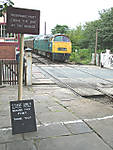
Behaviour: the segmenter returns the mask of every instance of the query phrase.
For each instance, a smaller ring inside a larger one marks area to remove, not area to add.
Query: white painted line
[[[45,125],[44,126],[56,125],[59,124],[63,125],[64,124],[79,123],[83,123],[83,121],[92,121],[101,120],[112,119],[113,117],[113,115],[109,116],[108,116],[100,118],[86,119],[80,120],[82,119],[78,120],[69,121],[59,122],[47,123],[43,123],[43,125],[41,125],[41,126]]]
[[[100,118],[88,119],[84,119],[84,121],[92,121],[101,120],[112,119],[113,117],[113,115],[109,116],[108,116]]]
[[[12,130],[12,128],[1,128],[0,131],[7,131]]]
[[[64,124],[68,124],[77,123],[83,123],[83,120],[76,120],[72,121],[68,121],[64,122]]]
[[[99,120],[97,121],[103,120],[112,119],[113,117],[113,115],[110,116],[107,116],[100,118],[86,119],[80,120],[82,119],[78,120],[68,121],[61,122],[63,121],[58,122],[48,123],[43,123],[43,125],[38,125],[37,126],[38,129],[40,127],[43,126],[41,127],[46,126],[44,127],[48,126],[61,124],[60,125],[68,124],[77,123],[83,123],[83,121],[94,121]],[[10,128],[1,128],[0,131],[5,131],[12,130],[11,126]]]
[[[60,124],[63,125],[63,122],[54,122],[52,123],[43,123],[42,127],[43,126],[47,126],[56,125]]]

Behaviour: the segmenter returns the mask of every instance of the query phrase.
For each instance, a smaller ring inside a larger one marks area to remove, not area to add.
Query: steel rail
[[[101,77],[95,75],[86,71],[81,70],[76,68],[76,70],[83,72],[95,77],[103,80],[113,84],[113,81],[108,80]],[[69,67],[73,68],[74,67],[68,66]]]
[[[41,57],[36,58],[38,57],[33,56],[31,57],[37,61],[38,62],[34,62],[32,63],[37,63],[46,64],[46,65],[48,64],[43,61],[38,58],[41,58]]]
[[[113,96],[111,94],[103,92],[100,88],[94,88],[94,87],[90,85],[85,81],[83,81],[79,79],[81,81],[87,83],[87,85],[91,88],[98,91],[107,96],[113,99]],[[75,70],[77,70],[88,74],[95,77],[108,82],[111,83],[112,83],[113,86],[113,82],[111,81],[100,77],[90,73],[89,72],[78,69]],[[74,68],[70,66],[69,66],[67,67]]]
[[[82,97],[82,95],[81,95],[77,92],[69,85],[68,84],[63,82],[59,79],[54,76],[45,70],[40,66],[38,66],[39,68],[50,76],[61,84],[69,89],[77,96]]]
[[[69,89],[77,96],[82,97],[87,97],[80,94],[76,91],[74,91],[76,90],[72,88],[69,84],[65,83],[59,79],[52,75],[52,74],[45,70],[40,66],[38,66],[39,68],[53,78],[61,84]],[[104,95],[108,97],[113,99],[113,96],[111,94],[103,92],[101,89],[97,88],[95,88],[89,84],[85,81],[79,80],[86,83],[88,87],[98,91],[99,92],[100,92]],[[82,71],[86,73],[88,72]],[[95,74],[94,76],[96,77]],[[91,74],[90,73],[90,75],[91,75]],[[93,75],[92,74],[92,76],[93,76]],[[102,79],[102,78],[101,77],[101,79]],[[104,80],[104,79],[103,78],[103,80]],[[106,80],[105,79],[105,81],[106,81]]]

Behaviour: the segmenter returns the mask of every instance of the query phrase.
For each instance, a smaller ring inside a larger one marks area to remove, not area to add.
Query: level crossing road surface
[[[0,87],[0,150],[70,150],[113,150],[113,103],[109,104],[102,103],[95,101],[83,96],[88,96],[101,95],[102,93],[95,90],[97,87],[102,90],[112,95],[113,89],[113,70],[91,66],[62,65],[34,65],[33,63],[32,70],[33,72],[32,77],[33,85],[28,87],[24,86],[23,89],[23,100],[34,99],[37,128],[37,132],[33,132],[27,133],[22,134],[12,135],[12,130],[10,118],[9,101],[17,100],[18,92],[18,86],[10,86],[4,85]],[[78,95],[72,91],[74,90],[77,91]]]

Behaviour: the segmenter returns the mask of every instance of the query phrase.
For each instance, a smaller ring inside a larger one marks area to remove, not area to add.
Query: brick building
[[[0,17],[0,59],[16,59],[16,49],[19,49],[20,41],[19,34],[10,33],[6,33],[6,16],[4,17]]]

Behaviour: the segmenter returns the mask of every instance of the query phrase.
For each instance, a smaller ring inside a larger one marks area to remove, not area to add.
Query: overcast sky
[[[15,3],[14,7],[18,7],[23,8],[33,9],[40,10],[41,14],[41,21],[40,34],[44,34],[44,23],[46,20],[47,28],[47,34],[49,34],[52,28],[53,28],[57,25],[56,24],[64,25],[68,25],[70,28],[74,28],[81,23],[82,24],[83,24],[88,21],[93,21],[100,18],[99,17],[98,11],[99,11],[113,7],[113,0],[11,0]]]

